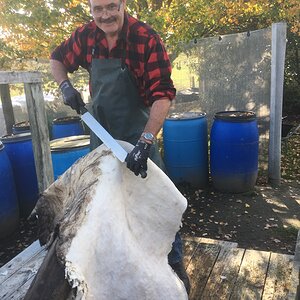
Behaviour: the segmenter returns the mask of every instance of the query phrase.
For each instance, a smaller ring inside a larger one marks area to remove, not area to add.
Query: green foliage
[[[167,45],[172,62],[181,51],[184,43],[196,38],[233,33],[268,27],[274,22],[285,21],[289,24],[289,31],[295,35],[289,41],[299,36],[299,19],[300,5],[298,0],[276,0],[272,1],[258,0],[228,0],[224,1],[216,0],[191,0],[187,1],[177,0],[128,0],[127,5],[129,13],[150,24],[155,28]],[[26,59],[46,60],[54,47],[63,41],[78,26],[92,19],[91,18],[87,1],[71,0],[0,0],[0,69],[5,70],[12,70],[35,69],[35,65],[24,63]],[[293,90],[294,81],[299,75],[299,70],[292,69],[300,64],[294,64],[293,50],[288,50],[287,57],[286,90]]]

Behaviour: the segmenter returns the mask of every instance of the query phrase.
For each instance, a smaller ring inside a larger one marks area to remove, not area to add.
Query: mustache
[[[99,17],[97,21],[100,23],[111,23],[116,21],[116,18],[115,17],[111,17],[107,19],[100,18]]]

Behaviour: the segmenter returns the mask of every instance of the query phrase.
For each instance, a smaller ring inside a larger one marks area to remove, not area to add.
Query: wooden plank
[[[194,241],[198,243],[209,244],[214,244],[226,247],[231,247],[233,248],[238,246],[239,245],[235,242],[231,242],[222,240],[211,239],[209,238],[199,237],[185,237],[187,238],[183,238],[187,241]]]
[[[186,269],[187,269],[190,262],[198,246],[198,242],[184,239],[182,242],[183,242],[183,255],[184,253],[183,262]]]
[[[25,71],[0,71],[0,84],[9,84],[28,83],[41,83],[42,81],[42,77],[40,72],[34,71],[29,71],[31,72]]]
[[[300,299],[300,231],[299,229],[296,243],[295,252],[293,264],[292,275],[292,279],[290,291],[288,295],[288,300]]]
[[[19,300],[24,298],[34,278],[34,276],[33,276],[27,280],[24,285],[23,285],[18,288],[11,294],[8,296],[10,297],[9,300]]]
[[[233,292],[230,299],[248,300],[261,299],[262,294],[267,272],[270,257],[270,253],[264,251],[246,250],[244,255],[238,276]]]
[[[191,290],[189,298],[191,300],[201,299],[201,295],[203,291],[209,276],[212,270],[219,253],[220,249],[220,245],[210,244],[199,244],[188,266],[187,270],[190,280],[191,286]]]
[[[42,92],[42,88],[40,83],[25,83],[25,92],[30,125],[31,127],[33,147],[35,162],[39,191],[42,193],[54,180],[51,156],[51,152],[49,142],[49,134],[45,109],[43,93]]]
[[[272,40],[271,73],[270,115],[269,161],[268,176],[269,182],[275,185],[279,185],[281,178],[281,133],[282,113],[283,93],[284,73],[286,42],[286,30],[287,26],[286,23],[274,23],[272,26]]]
[[[273,253],[271,253],[270,261],[268,270],[267,277],[264,288],[262,300],[283,300],[287,299],[289,291],[291,287],[291,276],[293,265],[293,255],[288,255]]]
[[[0,284],[4,281],[24,265],[29,260],[34,256],[38,254],[39,252],[44,251],[44,247],[41,247],[39,241],[36,241],[32,243],[32,244],[6,264],[0,268]]]
[[[202,299],[215,299],[222,300],[229,299],[235,284],[239,271],[241,262],[245,251],[244,249],[228,247],[222,248],[206,285],[204,291],[202,295]]]
[[[11,295],[28,281],[33,279],[41,265],[47,252],[44,250],[45,251],[40,251],[38,254],[34,256],[29,260],[23,266],[4,281],[0,286],[0,299],[11,299]]]
[[[11,99],[10,93],[9,86],[8,84],[0,84],[0,91],[2,106],[4,118],[6,126],[6,130],[7,134],[12,134],[12,127],[15,123],[14,113],[12,104]]]

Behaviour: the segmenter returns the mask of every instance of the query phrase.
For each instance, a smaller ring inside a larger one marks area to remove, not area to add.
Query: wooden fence
[[[42,89],[42,77],[40,72],[8,72],[0,71],[0,92],[7,133],[11,134],[13,125],[15,121],[13,109],[11,101],[10,90],[10,84],[16,84],[23,83],[25,92],[28,113],[31,130],[34,156],[38,182],[39,192],[43,192],[54,180],[53,173],[50,147],[49,142],[49,133],[47,123],[44,100]]]

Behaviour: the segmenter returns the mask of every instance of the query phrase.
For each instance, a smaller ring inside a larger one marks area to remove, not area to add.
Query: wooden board
[[[195,300],[200,298],[213,267],[220,251],[220,246],[212,244],[199,244],[187,268],[187,272],[189,276],[191,285],[190,300]]]
[[[216,299],[220,300],[229,299],[233,289],[238,276],[239,271],[241,262],[245,251],[244,249],[236,248],[222,248],[220,252],[217,260],[214,266],[213,270],[205,287],[202,297],[202,299]]]
[[[262,300],[279,300],[279,299],[283,300],[287,299],[289,290],[291,289],[291,277],[293,265],[293,255],[288,255],[273,253],[271,253],[270,263],[269,264],[266,282],[265,282]]]
[[[25,283],[28,288],[30,284],[36,274],[42,263],[46,254],[46,251],[39,251],[36,255],[32,256],[24,265],[9,276],[6,280],[1,283],[0,288],[0,299],[6,300],[12,299],[12,294],[14,294],[16,290],[20,290],[25,289],[24,287]]]
[[[262,294],[267,272],[270,256],[269,252],[250,250],[246,250],[244,255],[238,276],[231,298],[234,299],[249,300],[261,299]]]
[[[40,72],[34,71],[0,71],[0,84],[9,84],[26,83],[30,83],[37,82],[41,83],[42,81],[42,76]]]
[[[0,268],[0,287],[3,281],[4,281],[19,269],[26,264],[26,262],[30,260],[33,256],[37,255],[39,252],[44,251],[44,247],[41,247],[39,241],[36,241],[33,243],[23,251],[6,264]]]

